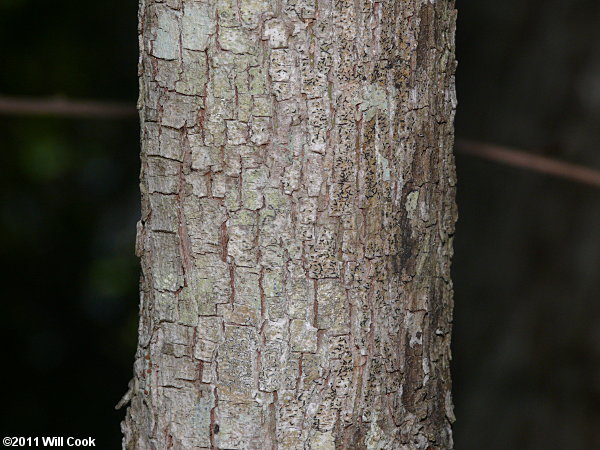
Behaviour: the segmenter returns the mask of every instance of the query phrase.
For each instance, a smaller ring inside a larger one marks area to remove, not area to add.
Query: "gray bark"
[[[454,4],[444,0],[350,0],[142,0],[140,6],[140,107],[142,127],[142,217],[138,229],[138,249],[142,264],[139,340],[127,417],[122,425],[125,448],[140,449],[346,449],[452,448],[452,409],[449,374],[452,291],[449,268],[455,219],[455,176],[452,152],[454,108]]]

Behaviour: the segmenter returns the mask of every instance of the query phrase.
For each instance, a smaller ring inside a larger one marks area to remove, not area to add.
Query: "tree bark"
[[[452,448],[452,407],[449,374],[452,291],[449,269],[455,218],[455,173],[452,153],[455,101],[454,80],[454,2],[445,0],[211,0],[142,0],[140,6],[140,108],[142,128],[142,218],[139,224],[137,248],[142,264],[139,341],[127,415],[122,425],[125,449],[349,449]]]

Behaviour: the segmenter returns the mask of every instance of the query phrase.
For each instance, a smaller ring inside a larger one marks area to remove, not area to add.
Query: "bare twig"
[[[93,117],[100,118],[114,118],[137,117],[135,106],[128,103],[89,101],[76,101],[59,98],[39,99],[33,98],[29,99],[5,97],[0,97],[0,114],[21,115],[39,115],[78,118],[88,118]]]
[[[600,171],[586,167],[565,162],[505,147],[484,143],[465,140],[458,140],[455,145],[457,151],[501,163],[551,175],[562,178],[600,188]]]
[[[593,169],[518,150],[496,145],[466,140],[457,140],[455,147],[458,152],[475,156],[513,166],[547,174],[600,188],[600,171]],[[134,105],[128,103],[89,101],[76,101],[59,98],[41,99],[29,99],[6,97],[0,96],[0,114],[11,115],[40,115],[79,118],[132,118],[138,116]]]

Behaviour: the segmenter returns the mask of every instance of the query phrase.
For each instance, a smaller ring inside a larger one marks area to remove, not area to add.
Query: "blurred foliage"
[[[120,441],[119,423],[123,413],[113,408],[127,389],[136,342],[138,262],[133,250],[136,219],[140,218],[137,182],[139,167],[138,121],[134,120],[78,120],[47,117],[1,116],[0,129],[0,245],[4,253],[0,265],[3,283],[1,315],[5,320],[2,330],[5,347],[4,385],[9,387],[5,392],[3,421],[0,426],[5,435],[20,436],[67,435],[96,437],[100,448],[118,448]],[[0,39],[4,43],[0,95],[107,99],[135,102],[137,86],[137,2],[102,2],[3,0],[0,4]]]
[[[453,338],[453,377],[456,408],[455,441],[459,449],[536,449],[585,450],[600,447],[600,327],[600,193],[593,188],[460,155],[457,159],[459,220],[456,233],[453,272],[456,305]],[[487,1],[459,2],[457,87],[459,102],[456,125],[456,135],[511,146],[600,169],[600,15],[600,4],[597,0]]]

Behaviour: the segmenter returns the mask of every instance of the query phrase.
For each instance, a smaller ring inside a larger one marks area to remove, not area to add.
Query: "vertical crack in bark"
[[[308,448],[452,448],[451,423],[453,419],[449,373],[452,296],[449,268],[455,213],[455,176],[451,152],[454,109],[454,3],[428,0],[276,0],[233,1],[145,0],[140,2],[140,115],[142,122],[142,215],[136,245],[142,261],[139,341],[130,405],[123,426],[125,448]]]

